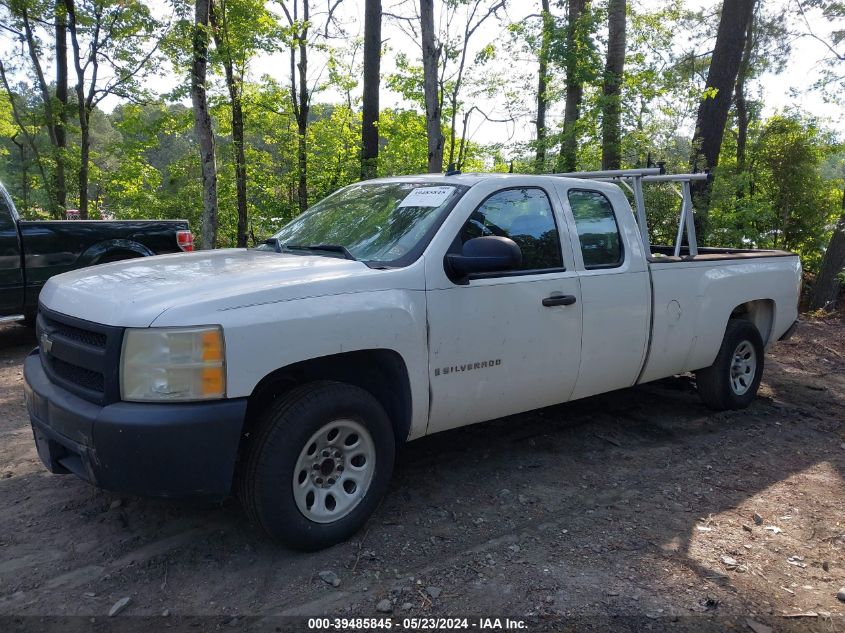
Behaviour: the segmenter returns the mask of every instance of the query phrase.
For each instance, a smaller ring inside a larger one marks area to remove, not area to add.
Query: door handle
[[[542,300],[542,305],[546,307],[563,306],[567,306],[576,303],[577,298],[573,295],[553,295]]]

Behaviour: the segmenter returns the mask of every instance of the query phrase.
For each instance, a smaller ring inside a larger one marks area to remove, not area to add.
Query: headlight
[[[126,329],[123,343],[120,372],[121,398],[127,401],[186,401],[224,398],[226,389],[224,339],[220,325],[186,328],[160,328]]]

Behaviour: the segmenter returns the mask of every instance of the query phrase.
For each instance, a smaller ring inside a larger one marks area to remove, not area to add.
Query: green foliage
[[[11,104],[5,94],[0,93],[0,137],[12,137],[17,131],[13,118]],[[0,148],[0,152],[4,152],[4,149]]]
[[[404,174],[425,172],[427,166],[426,124],[424,115],[412,110],[385,110],[380,113],[378,128],[380,136],[387,138],[387,143],[380,149],[379,156],[378,175],[383,176],[392,176]]]
[[[720,245],[747,248],[781,248],[798,252],[806,269],[812,271],[817,269],[834,221],[838,217],[843,183],[841,171],[838,180],[824,177],[822,169],[828,159],[843,149],[831,134],[810,118],[792,112],[776,115],[756,126],[749,147],[749,164],[747,173],[738,174],[732,173],[735,162],[734,140],[729,136],[723,145],[718,176],[715,181],[710,214],[712,241]]]
[[[131,0],[84,0],[76,2],[83,55],[98,19],[112,30],[101,51],[98,89],[113,92],[106,112],[94,105],[91,117],[91,217],[140,218],[186,218],[199,234],[202,211],[202,187],[192,113],[186,105],[193,27],[192,3],[174,2],[165,36],[154,12],[155,4]],[[759,4],[754,23],[754,46],[745,80],[749,120],[746,171],[737,174],[735,128],[726,130],[710,215],[712,245],[797,249],[809,271],[817,267],[841,199],[843,148],[828,129],[793,111],[764,120],[759,77],[780,70],[789,55],[789,37],[802,34],[796,5]],[[208,33],[211,49],[208,90],[217,146],[220,246],[236,244],[237,211],[230,97],[224,79],[224,62],[231,61],[244,112],[249,233],[260,241],[298,215],[297,129],[292,107],[287,46],[297,44],[305,23],[286,21],[280,3],[257,0],[214,0],[218,29]],[[718,15],[708,8],[695,15],[684,10],[684,0],[633,0],[628,3],[627,46],[622,89],[622,167],[644,166],[648,159],[666,161],[669,171],[686,171],[690,150],[691,119],[700,100],[715,95],[702,92]],[[495,17],[476,33],[454,102],[467,20],[477,20],[496,0],[445,0],[439,25],[443,130],[447,157],[451,151],[450,129],[455,120],[454,155],[459,156],[464,115],[469,116],[468,137],[485,116],[508,118],[526,130],[534,118],[537,56],[542,37],[538,1],[523,21],[504,26],[504,35],[484,42]],[[360,177],[360,40],[351,28],[344,38],[325,37],[317,22],[325,17],[323,6],[313,0],[308,37],[310,110],[306,140],[308,200],[311,204]],[[604,65],[606,2],[594,0],[578,21],[574,46],[567,46],[566,2],[552,2],[547,126],[547,165],[554,163],[568,68],[585,89],[577,128],[579,168],[598,169],[601,158],[601,74]],[[0,90],[0,176],[27,217],[40,216],[50,203],[56,155],[51,151],[44,105],[25,49],[15,48],[3,62],[10,73],[13,97],[37,152],[30,148],[12,116],[9,97]],[[379,177],[425,172],[427,164],[422,68],[416,47],[390,38],[382,86],[396,96],[380,114]],[[533,172],[536,143],[501,140],[484,147],[465,138],[463,171]],[[20,9],[26,5],[33,22],[43,67],[51,70],[52,33],[48,27],[55,4],[49,0],[17,0],[0,4],[0,19],[12,29],[21,28]],[[679,200],[669,186],[645,189],[653,241],[674,242]],[[73,86],[75,79],[71,52],[68,147],[64,155],[70,206],[74,205],[80,143]],[[801,0],[804,11],[831,21],[830,50],[842,50],[842,3],[831,0]],[[841,98],[842,61],[832,57],[822,62],[824,84],[815,86],[832,98]],[[178,78],[171,93],[150,94],[143,78],[167,62]],[[256,78],[251,63],[260,55],[272,55],[280,62],[271,77]],[[139,74],[129,73],[157,45]]]

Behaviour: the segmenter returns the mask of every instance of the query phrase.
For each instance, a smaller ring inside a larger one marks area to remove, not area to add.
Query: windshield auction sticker
[[[399,203],[398,207],[438,207],[442,205],[454,190],[454,187],[448,186],[441,186],[437,187],[420,187],[413,190]]]

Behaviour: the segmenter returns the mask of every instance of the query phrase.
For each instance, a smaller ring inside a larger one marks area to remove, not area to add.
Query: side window
[[[507,237],[513,240],[520,246],[523,255],[522,270],[562,269],[563,265],[559,236],[550,202],[545,192],[541,189],[528,187],[503,190],[491,195],[474,211],[460,232],[460,237],[462,244],[472,238],[491,235]]]
[[[608,199],[600,192],[574,189],[568,192],[568,197],[574,217],[580,243],[584,264],[586,269],[619,266],[623,261],[622,243],[612,206]]]

